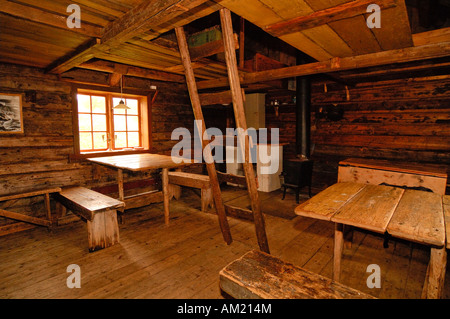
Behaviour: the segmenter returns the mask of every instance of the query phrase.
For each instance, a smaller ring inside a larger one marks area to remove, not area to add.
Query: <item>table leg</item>
[[[168,168],[163,168],[162,171],[162,187],[164,203],[164,210],[165,224],[169,226],[169,204],[170,200],[168,176]]]
[[[44,195],[44,199],[47,216],[47,218],[51,223],[48,228],[49,232],[53,226],[53,222],[51,212],[50,197],[49,193],[45,193]]]
[[[335,230],[334,251],[334,255],[333,276],[333,280],[337,282],[341,281],[340,280],[341,266],[342,250],[343,252],[344,243],[343,224],[336,223],[335,226]]]
[[[431,248],[430,259],[429,264],[427,270],[425,281],[422,293],[422,298],[427,299],[440,299],[442,296],[442,292],[444,284],[446,269],[447,260],[447,256],[446,247],[440,248]]]
[[[124,194],[123,177],[123,171],[122,169],[118,169],[118,186],[119,200],[122,201],[124,200]]]
[[[117,179],[118,187],[119,199],[120,201],[124,201],[124,194],[123,175],[123,171],[122,169],[118,169],[118,174]],[[123,215],[124,209],[122,208],[120,208],[117,213],[119,222],[121,224],[123,224]],[[120,215],[119,213],[120,211]]]

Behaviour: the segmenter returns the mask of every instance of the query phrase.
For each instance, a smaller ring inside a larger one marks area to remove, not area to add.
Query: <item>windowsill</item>
[[[69,161],[71,162],[81,160],[88,158],[96,157],[111,156],[126,155],[131,154],[135,154],[150,153],[150,149],[141,149],[137,150],[126,150],[108,151],[90,152],[75,154],[70,154],[69,157]]]

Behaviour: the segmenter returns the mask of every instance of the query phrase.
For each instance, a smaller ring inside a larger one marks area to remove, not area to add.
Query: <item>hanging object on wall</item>
[[[279,104],[278,100],[275,100],[271,102],[271,106],[272,104],[275,110],[275,114],[277,118],[279,115]]]
[[[343,107],[333,103],[332,105],[323,106],[319,108],[318,112],[316,117],[320,119],[325,119],[331,121],[338,121],[342,119],[344,114],[344,110]]]

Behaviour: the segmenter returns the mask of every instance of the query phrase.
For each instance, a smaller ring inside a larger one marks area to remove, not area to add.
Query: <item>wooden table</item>
[[[193,163],[193,161],[183,159],[182,163],[175,162],[171,156],[156,154],[145,153],[143,154],[122,155],[88,158],[89,161],[99,164],[104,165],[117,170],[118,174],[117,182],[118,180],[119,200],[124,201],[126,205],[125,208],[130,208],[131,201],[139,201],[139,197],[135,195],[128,202],[124,195],[123,178],[123,170],[133,171],[134,172],[162,169],[162,192],[164,207],[165,223],[169,224],[169,200],[168,171],[172,168],[179,168]],[[140,194],[141,198],[147,198],[147,203],[158,194],[156,193],[152,193],[150,194]]]
[[[441,298],[446,268],[445,226],[444,219],[443,196],[435,193],[395,187],[347,182],[343,182],[332,185],[309,200],[296,207],[295,211],[297,215],[335,222],[334,268],[333,279],[339,282],[343,244],[343,226],[348,225],[379,233],[387,233],[395,237],[431,246],[431,251],[427,274],[422,294],[422,298]]]

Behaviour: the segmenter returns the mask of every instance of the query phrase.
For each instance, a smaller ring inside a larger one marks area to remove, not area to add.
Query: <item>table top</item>
[[[145,153],[143,154],[120,155],[101,157],[87,158],[89,161],[104,165],[115,168],[128,170],[133,171],[142,171],[154,169],[183,167],[181,166],[189,165],[194,163],[194,161],[189,159],[182,159],[183,161],[180,163],[175,162],[171,156],[156,154]],[[176,158],[180,160],[181,158]]]
[[[295,212],[297,215],[321,219],[365,229],[381,233],[387,232],[395,237],[420,243],[442,247],[445,243],[445,232],[443,196],[435,193],[388,186],[344,182],[335,184],[295,208]]]

